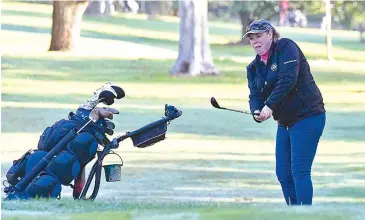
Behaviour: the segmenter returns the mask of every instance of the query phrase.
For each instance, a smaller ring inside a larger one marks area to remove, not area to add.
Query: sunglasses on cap
[[[258,20],[253,22],[246,28],[246,32],[242,38],[244,38],[249,34],[254,33],[252,34],[258,33],[262,33],[267,31],[273,29],[272,25],[267,21],[265,20]]]

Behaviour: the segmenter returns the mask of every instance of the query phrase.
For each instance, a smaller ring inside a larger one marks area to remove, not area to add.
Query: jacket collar
[[[269,61],[271,58],[274,52],[275,48],[276,44],[277,46],[277,41],[273,41],[270,47],[269,52],[270,50],[267,61]],[[260,55],[256,54],[255,61],[256,64],[258,65],[260,63],[261,59]]]

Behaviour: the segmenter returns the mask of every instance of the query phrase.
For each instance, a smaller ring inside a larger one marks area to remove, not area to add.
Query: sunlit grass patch
[[[245,68],[248,63],[244,61],[237,62],[229,59],[215,59],[216,67],[221,70],[222,75],[214,77],[201,76],[197,77],[186,77],[170,76],[169,71],[172,67],[175,61],[174,59],[135,59],[123,57],[126,53],[120,57],[109,58],[93,57],[78,57],[77,53],[40,53],[35,56],[31,55],[3,55],[3,76],[6,80],[11,78],[18,79],[42,80],[83,81],[87,78],[88,81],[98,82],[106,80],[130,82],[190,83],[199,84],[204,83],[221,84],[228,83],[241,85],[242,90],[247,90],[247,86],[244,86],[247,80],[246,72]],[[348,91],[352,91],[362,95],[364,90],[365,74],[363,70],[365,66],[364,63],[342,62],[310,61],[312,73],[317,83],[321,89],[330,90],[337,92]],[[151,49],[151,54],[155,50]]]
[[[327,59],[326,50],[327,52],[326,45],[324,44],[312,43],[297,41],[298,44],[301,48],[306,57],[310,59]],[[333,45],[333,58],[336,60],[342,60],[353,61],[362,62],[364,61],[363,56],[364,58],[365,54],[364,50],[360,50],[356,51],[352,49],[347,49]]]
[[[345,187],[347,186],[336,188],[331,188],[328,196],[338,197],[353,198],[357,198],[361,199],[361,198],[365,200],[365,188],[364,186],[360,186],[356,187],[350,185],[350,186]]]

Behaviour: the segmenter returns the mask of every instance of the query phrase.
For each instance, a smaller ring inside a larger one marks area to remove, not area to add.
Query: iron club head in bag
[[[233,109],[222,107],[218,104],[217,100],[213,97],[212,96],[210,101],[212,105],[212,106],[218,109],[226,110],[231,111],[237,112],[245,114],[256,115],[260,115],[257,113],[252,113],[249,111],[245,111]]]

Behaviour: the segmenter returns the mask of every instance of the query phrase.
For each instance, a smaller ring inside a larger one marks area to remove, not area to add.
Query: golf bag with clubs
[[[113,119],[113,114],[119,114],[117,110],[110,108],[100,108],[95,106],[101,102],[107,105],[112,105],[115,99],[122,99],[125,95],[123,89],[110,83],[109,82],[95,92],[93,97],[77,109],[76,113],[70,112],[67,119],[62,119],[58,121],[51,126],[46,128],[40,137],[38,144],[37,149],[27,151],[20,159],[14,161],[6,176],[7,180],[3,182],[7,200],[18,199],[43,198],[60,198],[61,195],[62,185],[73,187],[73,195],[74,199],[95,200],[99,189],[103,158],[118,147],[120,142],[129,137],[132,139],[134,146],[142,148],[147,147],[164,139],[167,129],[167,124],[172,120],[181,116],[182,112],[171,106],[165,105],[165,117],[159,120],[149,124],[135,131],[129,132],[110,141],[105,134],[113,135],[115,126],[109,119]],[[84,167],[93,160],[97,156],[96,161],[90,172],[86,184]],[[94,189],[90,197],[86,199],[86,194],[93,178],[95,180]],[[98,146],[102,148],[102,151],[98,151]],[[74,180],[74,184],[70,183]]]

